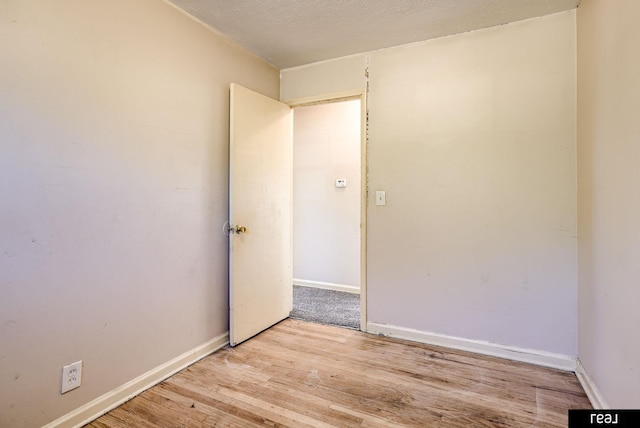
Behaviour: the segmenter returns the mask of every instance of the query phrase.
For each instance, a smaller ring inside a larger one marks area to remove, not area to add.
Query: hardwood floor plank
[[[172,382],[167,382],[157,393],[178,402],[188,405],[189,409],[196,408],[200,411],[212,416],[217,425],[208,425],[211,426],[239,427],[252,426],[264,426],[269,424],[265,417],[255,413],[241,409],[234,405],[230,405],[212,397],[210,393],[206,395],[199,393],[194,389],[183,388]]]
[[[358,426],[384,427],[415,426],[444,427],[566,427],[567,409],[591,407],[574,374],[552,369],[428,345],[367,334],[351,330],[294,320],[286,320],[235,348],[226,348],[198,362],[98,419],[88,426],[95,428],[135,426],[160,427],[232,426],[337,427]]]
[[[129,427],[158,428],[158,426],[145,418],[132,411],[131,407],[127,405],[133,401],[132,399],[124,405],[114,409],[102,417],[98,419],[98,422],[103,422],[109,426],[118,427]],[[115,420],[117,424],[111,425],[110,420]]]

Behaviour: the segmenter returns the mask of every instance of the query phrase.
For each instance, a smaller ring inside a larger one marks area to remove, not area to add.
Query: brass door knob
[[[247,228],[243,226],[236,226],[234,231],[235,231],[236,234],[246,233],[247,232]]]

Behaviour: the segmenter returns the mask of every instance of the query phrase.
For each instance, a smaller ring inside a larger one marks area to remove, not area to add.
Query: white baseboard
[[[595,409],[599,409],[606,410],[610,408],[602,396],[593,380],[591,378],[586,371],[580,360],[577,360],[576,375],[592,405]]]
[[[97,398],[65,415],[46,425],[42,428],[65,427],[80,427],[92,421],[144,391],[168,378],[174,374],[225,346],[229,343],[229,333],[226,332],[203,344],[159,366]]]
[[[576,371],[576,358],[571,356],[515,347],[501,345],[483,341],[473,340],[393,326],[368,322],[367,327],[367,332],[402,339],[460,350],[522,362],[569,371]]]
[[[293,278],[293,285],[300,286],[315,288],[325,289],[346,292],[356,294],[360,294],[360,287],[356,286],[348,285],[337,284],[325,282],[307,280],[297,279]]]

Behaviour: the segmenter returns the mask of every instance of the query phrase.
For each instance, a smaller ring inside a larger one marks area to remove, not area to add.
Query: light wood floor
[[[226,348],[198,362],[91,423],[87,427],[199,427],[230,426],[345,427],[354,426],[387,427],[411,426],[434,427],[566,427],[568,408],[592,408],[574,374],[541,367],[362,333],[357,331],[288,319],[235,348]]]

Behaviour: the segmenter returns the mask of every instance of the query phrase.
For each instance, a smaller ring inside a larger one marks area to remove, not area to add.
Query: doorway
[[[308,320],[366,330],[366,293],[364,259],[366,187],[364,137],[364,94],[358,92],[356,96],[315,100],[311,103],[294,104],[293,157],[294,180],[293,199],[293,291],[294,309],[292,316]]]
[[[229,237],[229,300],[230,342],[233,346],[255,335],[288,316],[292,308],[293,268],[292,202],[293,178],[293,107],[356,99],[360,100],[360,175],[360,330],[367,331],[366,268],[366,89],[337,93],[332,96],[310,97],[282,103],[236,84],[231,84],[230,91],[229,166],[229,219],[222,228]],[[341,188],[348,186],[348,182],[340,180]]]

